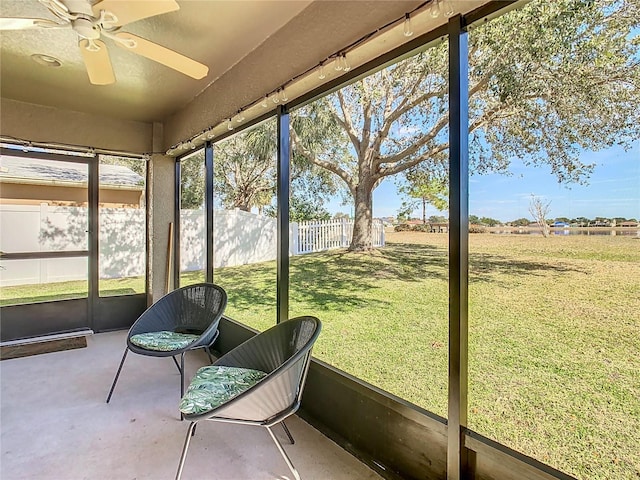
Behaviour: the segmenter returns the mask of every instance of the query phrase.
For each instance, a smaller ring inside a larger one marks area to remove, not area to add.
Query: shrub
[[[486,229],[484,226],[473,224],[472,223],[469,227],[469,233],[486,233]]]
[[[394,227],[394,231],[396,232],[411,231],[411,226],[405,223],[401,224],[399,224]]]
[[[414,225],[412,229],[413,231],[422,232],[426,232],[430,231],[429,225],[423,224],[416,224],[418,225]]]

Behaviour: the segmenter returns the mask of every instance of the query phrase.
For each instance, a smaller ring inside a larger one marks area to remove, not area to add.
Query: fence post
[[[343,218],[341,220],[341,247],[345,247],[346,245],[346,220],[347,219]]]
[[[299,223],[295,222],[290,224],[291,233],[290,254],[293,255],[297,255],[300,253],[299,242],[299,231],[298,224]]]

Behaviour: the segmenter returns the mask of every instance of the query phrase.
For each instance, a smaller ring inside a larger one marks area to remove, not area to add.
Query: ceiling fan
[[[90,0],[37,0],[54,14],[57,20],[37,18],[0,18],[0,30],[17,30],[63,28],[72,28],[79,36],[79,46],[91,84],[106,85],[115,83],[115,77],[106,45],[100,37],[110,39],[118,46],[171,68],[195,79],[204,78],[208,73],[207,66],[165,47],[130,33],[120,31],[121,26],[146,18],[178,10],[179,6],[175,0],[138,0],[134,1],[114,0],[103,0],[92,5]]]

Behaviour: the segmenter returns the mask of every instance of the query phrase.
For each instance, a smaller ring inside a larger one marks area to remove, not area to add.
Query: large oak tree
[[[579,157],[582,149],[599,150],[619,143],[627,147],[640,136],[639,53],[638,29],[640,22],[640,9],[638,0],[557,0],[553,2],[536,0],[471,31],[469,35],[469,98],[470,164],[474,173],[506,172],[512,159],[519,158],[526,164],[548,165],[558,182],[586,182],[593,166],[583,163]],[[355,225],[350,251],[371,250],[372,203],[373,191],[385,178],[400,174],[420,164],[422,170],[447,168],[448,150],[448,116],[447,43],[441,42],[436,46],[354,83],[302,110],[300,116],[304,122],[293,122],[292,141],[296,154],[341,178],[353,198],[355,206]],[[320,132],[341,129],[323,141]],[[306,138],[316,128],[312,142]],[[296,126],[305,123],[306,131]]]

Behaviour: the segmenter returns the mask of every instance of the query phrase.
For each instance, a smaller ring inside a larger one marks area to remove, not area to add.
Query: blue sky
[[[522,217],[531,218],[528,209],[532,193],[550,202],[550,217],[562,217],[575,218],[580,216],[589,218],[602,217],[610,217],[640,218],[640,142],[636,142],[633,149],[627,152],[619,146],[598,152],[584,152],[581,156],[582,162],[596,165],[586,185],[572,184],[568,186],[559,184],[548,168],[540,167],[528,167],[519,162],[514,162],[510,169],[512,176],[497,175],[473,176],[470,180],[470,213],[506,221]]]
[[[587,185],[572,184],[568,187],[558,184],[548,167],[528,167],[516,160],[511,163],[510,176],[500,174],[474,175],[470,178],[470,191],[469,208],[470,214],[489,217],[506,222],[522,217],[531,218],[528,210],[531,193],[551,202],[549,215],[553,218],[562,217],[575,218],[581,216],[589,218],[602,217],[620,217],[640,219],[640,141],[636,141],[632,149],[626,152],[620,146],[597,152],[583,152],[581,159],[584,163],[594,163],[595,167]],[[396,216],[403,200],[397,194],[397,188],[392,180],[386,179],[374,192],[374,203],[373,208],[375,217]],[[337,199],[325,206],[333,213],[338,211],[352,213],[349,206],[342,206]],[[427,216],[442,214],[430,205],[427,210]],[[413,216],[421,218],[421,210],[415,210]]]

